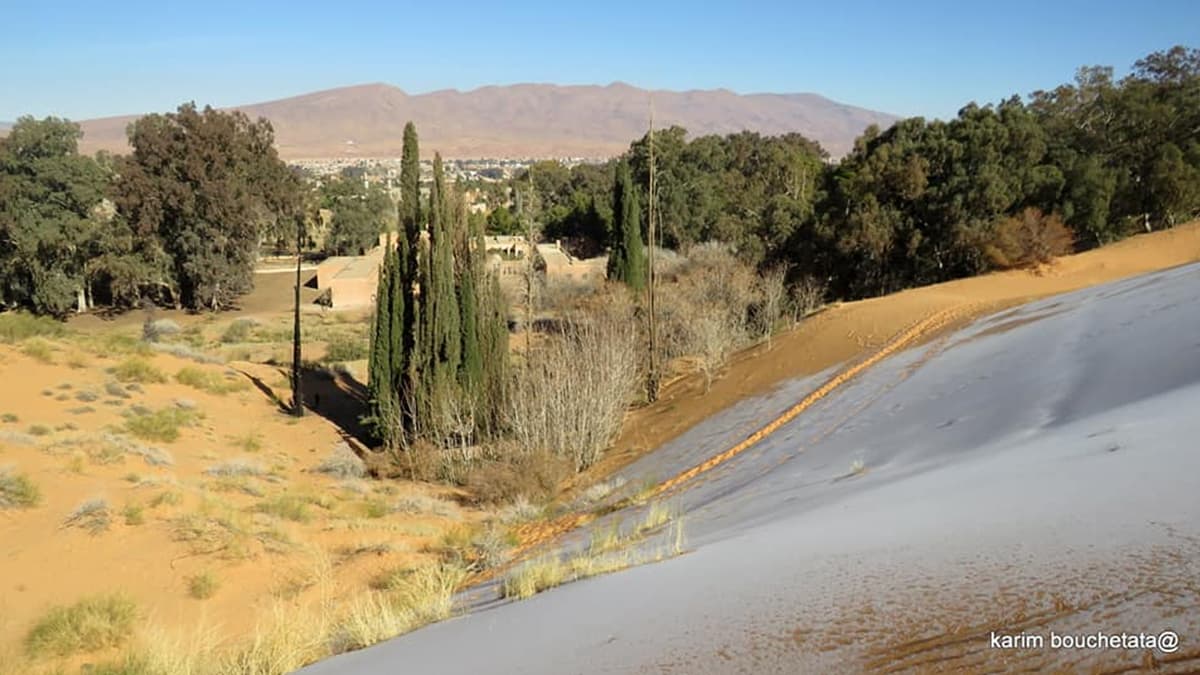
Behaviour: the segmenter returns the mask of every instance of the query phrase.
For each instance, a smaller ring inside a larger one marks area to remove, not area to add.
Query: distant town
[[[509,180],[534,163],[548,159],[554,160],[569,168],[582,164],[601,164],[609,158],[559,157],[530,157],[515,159],[445,159],[444,164],[447,179],[456,182],[500,182]],[[325,176],[362,177],[368,182],[381,184],[390,189],[398,181],[401,161],[400,157],[360,158],[344,158],[315,158],[291,160],[290,164],[299,168],[311,177],[318,178]],[[432,160],[424,159],[421,163],[422,182],[432,179]]]

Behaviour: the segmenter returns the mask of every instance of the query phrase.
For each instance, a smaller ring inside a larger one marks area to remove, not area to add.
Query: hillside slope
[[[1200,265],[1190,265],[1076,291],[986,317],[884,361],[840,386],[761,442],[669,493],[686,523],[691,551],[676,559],[550,590],[526,602],[503,604],[304,669],[311,674],[383,673],[394,663],[443,673],[680,672],[825,672],[840,670],[946,671],[1012,669],[1082,672],[1156,667],[1163,672],[1194,672],[1200,652],[1193,638],[1200,629],[1200,598],[1193,563],[1200,549],[1200,456],[1194,445],[1200,394]],[[836,368],[783,385],[713,417],[621,471],[630,495],[719,453],[832,376]],[[1168,629],[1184,639],[1179,649],[993,649],[991,635],[1160,634]],[[593,522],[591,534],[640,519],[639,507],[628,507]],[[587,531],[563,539],[564,548],[588,546]]]
[[[652,97],[657,126],[682,125],[693,135],[734,133],[745,129],[767,134],[798,132],[816,140],[835,157],[848,152],[857,136],[870,124],[889,126],[896,117],[840,103],[812,94],[765,94],[739,95],[727,90],[685,91],[649,91],[618,83],[605,86],[564,86],[536,84],[485,87],[465,92],[448,89],[414,96],[387,84],[372,84],[334,89],[270,102],[237,106],[250,116],[269,118],[275,127],[278,149],[284,158],[363,156],[400,156],[403,125],[411,119],[421,132],[422,150],[430,156],[436,150],[448,157],[609,157],[624,151],[632,140],[645,134]],[[125,128],[136,117],[129,116],[83,121],[82,151],[90,153],[100,149],[118,152],[126,151]]]

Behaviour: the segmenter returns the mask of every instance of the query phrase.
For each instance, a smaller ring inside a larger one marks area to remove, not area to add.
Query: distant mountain
[[[847,153],[856,138],[869,124],[890,125],[897,117],[840,103],[812,93],[739,95],[727,90],[649,91],[617,82],[606,86],[564,86],[536,84],[485,87],[465,92],[448,89],[414,96],[387,84],[372,84],[333,89],[280,100],[236,107],[252,117],[264,117],[272,121],[280,154],[287,159],[363,156],[399,156],[404,123],[412,119],[420,133],[423,156],[436,150],[448,157],[605,157],[619,154],[646,132],[649,101],[653,97],[656,126],[682,125],[692,136],[750,130],[770,135],[796,131],[816,140],[834,157]],[[126,151],[125,128],[136,116],[84,120],[81,150],[89,153],[100,149]]]

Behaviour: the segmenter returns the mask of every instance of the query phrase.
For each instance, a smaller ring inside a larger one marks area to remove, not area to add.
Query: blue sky
[[[0,120],[52,114],[74,118],[169,110],[186,99],[221,106],[250,103],[350,84],[387,81],[411,93],[517,82],[596,83],[623,81],[643,87],[679,89],[724,87],[739,92],[816,92],[840,101],[903,115],[950,117],[968,101],[990,102],[1069,81],[1080,64],[1113,65],[1120,76],[1141,55],[1177,44],[1200,47],[1200,0],[1094,1],[915,2],[698,2],[466,2],[242,1],[79,3],[0,0]]]

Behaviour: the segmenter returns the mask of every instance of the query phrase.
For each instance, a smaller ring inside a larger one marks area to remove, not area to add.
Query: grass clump
[[[42,363],[51,364],[55,364],[54,353],[54,349],[50,343],[39,337],[28,340],[23,344],[21,349],[22,353],[31,358]]]
[[[255,433],[249,433],[247,435],[233,439],[235,445],[244,452],[249,453],[256,453],[262,450],[262,443],[261,436]]]
[[[244,381],[226,378],[224,375],[208,370],[188,366],[179,370],[175,376],[176,381],[183,385],[195,388],[216,395],[223,395],[239,391],[245,390],[248,385]]]
[[[136,526],[144,524],[144,506],[137,504],[131,503],[126,505],[122,512],[125,520],[125,524],[131,526]]]
[[[97,535],[107,530],[111,523],[111,515],[108,503],[104,498],[92,498],[82,503],[73,510],[64,521],[63,527],[78,527],[87,531],[93,535]]]
[[[0,313],[0,342],[11,344],[35,337],[60,337],[66,333],[66,327],[60,322],[48,317],[37,316],[21,311]]]
[[[225,344],[240,343],[248,341],[252,330],[257,324],[256,320],[243,318],[233,321],[226,329],[220,337],[220,341]]]
[[[111,369],[111,373],[119,381],[125,383],[159,384],[167,382],[166,375],[146,359],[138,357],[130,357]]]
[[[216,593],[220,586],[220,583],[216,576],[210,571],[205,571],[191,576],[187,578],[188,590],[188,595],[194,599],[203,600],[211,598]]]
[[[306,523],[311,521],[312,517],[308,500],[292,495],[282,495],[260,502],[256,507],[256,511],[294,522]]]
[[[213,465],[205,469],[205,473],[212,476],[223,477],[260,476],[265,473],[264,469],[256,462],[242,458],[224,461]]]
[[[337,651],[347,651],[366,647],[434,622],[449,618],[453,610],[453,595],[469,575],[466,568],[451,563],[424,567],[393,575],[389,581],[386,590],[359,596],[339,625],[336,637]]]
[[[19,417],[13,413],[5,413],[2,415],[0,415],[0,421],[7,423],[15,423],[19,421]]]
[[[366,340],[343,336],[338,336],[333,338],[328,342],[323,361],[327,363],[355,361],[368,358],[368,344]]]
[[[342,442],[337,444],[331,453],[316,469],[317,471],[340,479],[361,478],[366,475],[366,466],[362,459],[351,449],[347,443]]]
[[[44,425],[34,425],[29,428],[28,433],[33,436],[45,436],[51,434],[51,429]]]
[[[557,555],[550,555],[536,560],[524,563],[508,574],[502,582],[500,592],[502,597],[520,599],[528,598],[538,593],[562,584],[568,579],[567,569]]]
[[[27,475],[14,473],[8,468],[0,468],[0,509],[11,508],[29,508],[35,506],[40,502],[41,496],[40,490]]]
[[[182,497],[180,493],[175,491],[168,490],[158,494],[147,503],[150,508],[157,508],[163,505],[174,506],[179,505],[182,501]]]
[[[143,440],[162,442],[174,442],[179,438],[180,428],[192,424],[198,415],[193,411],[181,409],[177,407],[171,407],[152,411],[138,411],[130,415],[125,423],[125,430],[132,435]]]
[[[119,646],[132,635],[137,615],[136,605],[131,599],[121,594],[110,594],[85,598],[72,605],[53,608],[32,627],[25,639],[25,650],[32,656],[52,655],[65,656]]]

